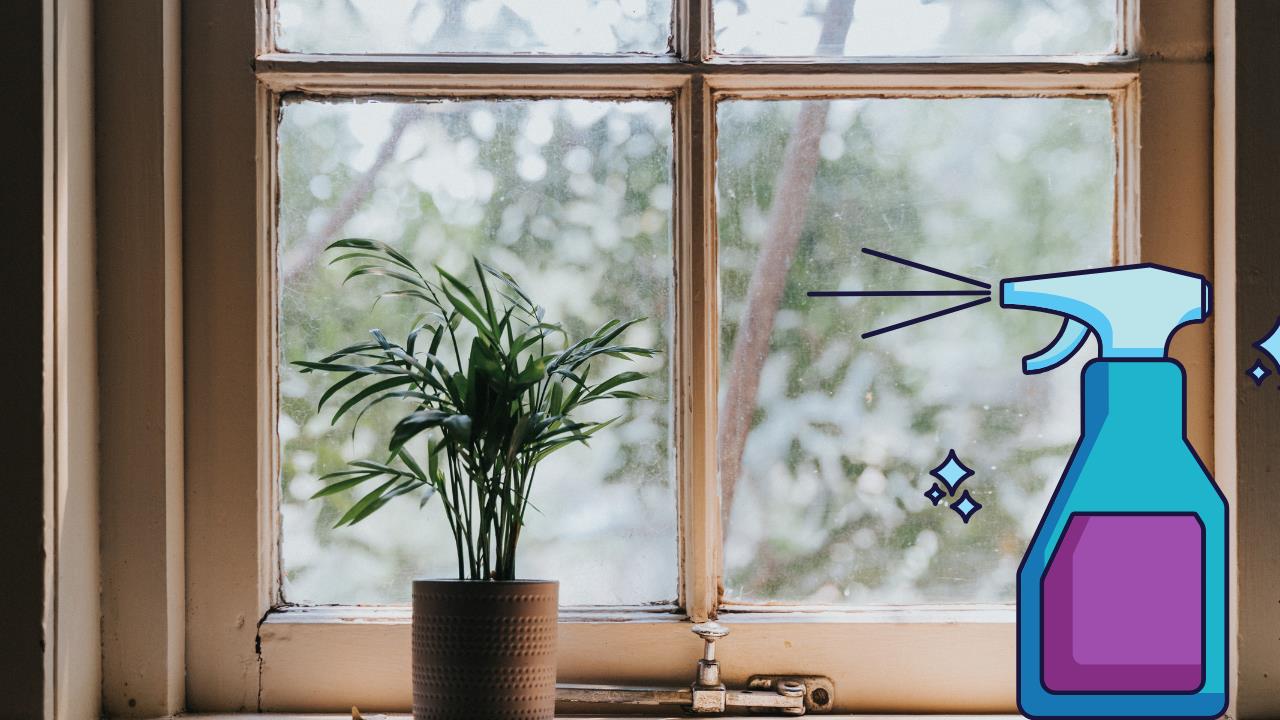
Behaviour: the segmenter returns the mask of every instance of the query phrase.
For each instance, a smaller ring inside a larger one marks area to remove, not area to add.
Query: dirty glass
[[[725,506],[725,582],[728,601],[863,604],[1013,601],[1015,569],[1077,436],[1081,358],[1046,375],[1022,376],[1020,358],[1053,341],[1059,323],[1054,317],[1000,308],[996,301],[864,340],[862,334],[979,298],[975,296],[853,298],[807,297],[810,290],[977,290],[981,288],[861,252],[863,247],[996,284],[1002,277],[1105,266],[1112,262],[1115,167],[1111,106],[1106,99],[987,98],[983,99],[867,99],[824,101],[731,101],[719,105],[718,207],[721,317],[720,478]],[[955,509],[960,493],[935,505],[925,495],[935,481],[929,474],[952,450],[975,473],[960,485],[981,508],[965,522]]]
[[[726,54],[800,56],[951,56],[1100,54],[1116,51],[1120,0],[808,0],[781,2],[777,0],[714,0],[715,43],[718,52]]]
[[[427,54],[444,53],[663,53],[668,52],[671,22],[671,0],[275,0],[275,44],[283,51],[318,53]]]
[[[664,102],[537,101],[409,103],[300,101],[285,104],[279,128],[279,404],[281,550],[285,600],[300,603],[395,603],[408,601],[412,578],[456,576],[454,545],[437,497],[420,510],[415,497],[398,498],[355,527],[331,528],[355,498],[348,493],[311,501],[323,475],[354,459],[380,459],[396,409],[386,402],[366,415],[353,436],[349,417],[331,427],[332,406],[317,414],[317,403],[327,378],[294,370],[289,361],[317,357],[365,338],[372,327],[403,337],[415,315],[404,303],[386,299],[370,310],[378,282],[361,277],[344,284],[346,267],[329,267],[323,248],[332,240],[353,235],[392,243],[427,269],[433,264],[464,275],[473,256],[508,271],[572,333],[581,334],[612,318],[649,317],[623,339],[664,351],[641,368],[653,375],[636,389],[653,399],[600,402],[599,417],[619,416],[619,422],[593,437],[591,447],[571,446],[546,459],[537,472],[517,568],[520,577],[559,579],[564,604],[627,604],[670,601],[677,595],[676,497],[672,473],[670,375],[672,257],[671,108]]]

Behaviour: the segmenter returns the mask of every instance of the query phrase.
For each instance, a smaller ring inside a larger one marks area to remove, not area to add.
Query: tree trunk
[[[796,248],[802,231],[818,165],[820,138],[825,128],[829,105],[828,101],[808,101],[803,104],[788,142],[775,185],[767,228],[750,281],[728,373],[724,405],[719,416],[719,468],[722,504],[722,520],[726,536],[736,488],[741,474],[742,457],[755,410],[761,372],[768,353],[770,338]],[[817,54],[840,54],[852,21],[854,0],[831,0],[824,16]]]

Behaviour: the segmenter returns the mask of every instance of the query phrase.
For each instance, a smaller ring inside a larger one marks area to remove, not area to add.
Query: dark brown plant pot
[[[526,580],[498,581],[417,580],[413,582],[412,663],[414,720],[552,720],[554,716],[557,648],[558,582]]]

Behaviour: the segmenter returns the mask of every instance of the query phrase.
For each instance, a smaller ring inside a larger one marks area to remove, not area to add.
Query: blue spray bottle
[[[1204,321],[1210,311],[1210,285],[1197,275],[1149,264],[1003,280],[1000,289],[1001,306],[1058,314],[1066,319],[1051,346],[1024,359],[1024,373],[1048,372],[1068,360],[1093,333],[1101,351],[1082,373],[1082,429],[1080,438],[1018,570],[1018,706],[1029,717],[1218,717],[1227,704],[1227,511],[1225,499],[1185,437],[1185,369],[1167,355],[1168,342],[1179,327]]]

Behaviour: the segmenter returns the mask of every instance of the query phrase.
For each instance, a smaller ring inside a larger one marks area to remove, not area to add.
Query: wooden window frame
[[[719,509],[715,451],[718,332],[714,195],[715,102],[727,98],[1091,96],[1111,99],[1117,130],[1117,260],[1160,262],[1211,275],[1213,69],[1210,0],[1171,3],[1123,0],[1118,55],[1072,58],[970,58],[797,60],[715,57],[711,51],[708,0],[676,0],[674,57],[324,56],[274,53],[267,5],[199,0],[184,4],[182,21],[185,446],[186,706],[192,710],[336,711],[351,707],[400,709],[409,706],[408,611],[396,608],[295,608],[278,606],[275,266],[275,115],[281,93],[463,97],[663,97],[675,105],[676,470],[680,500],[680,613],[659,609],[568,609],[561,618],[562,681],[686,684],[698,649],[687,622],[717,616],[734,629],[721,652],[726,682],[739,683],[755,672],[815,672],[834,679],[840,709],[862,712],[1012,712],[1014,635],[1012,606],[767,609],[721,606]],[[1189,435],[1212,467],[1213,371],[1209,328],[1193,328],[1180,334],[1173,350],[1189,371]],[[920,692],[922,677],[947,677],[945,692]]]

